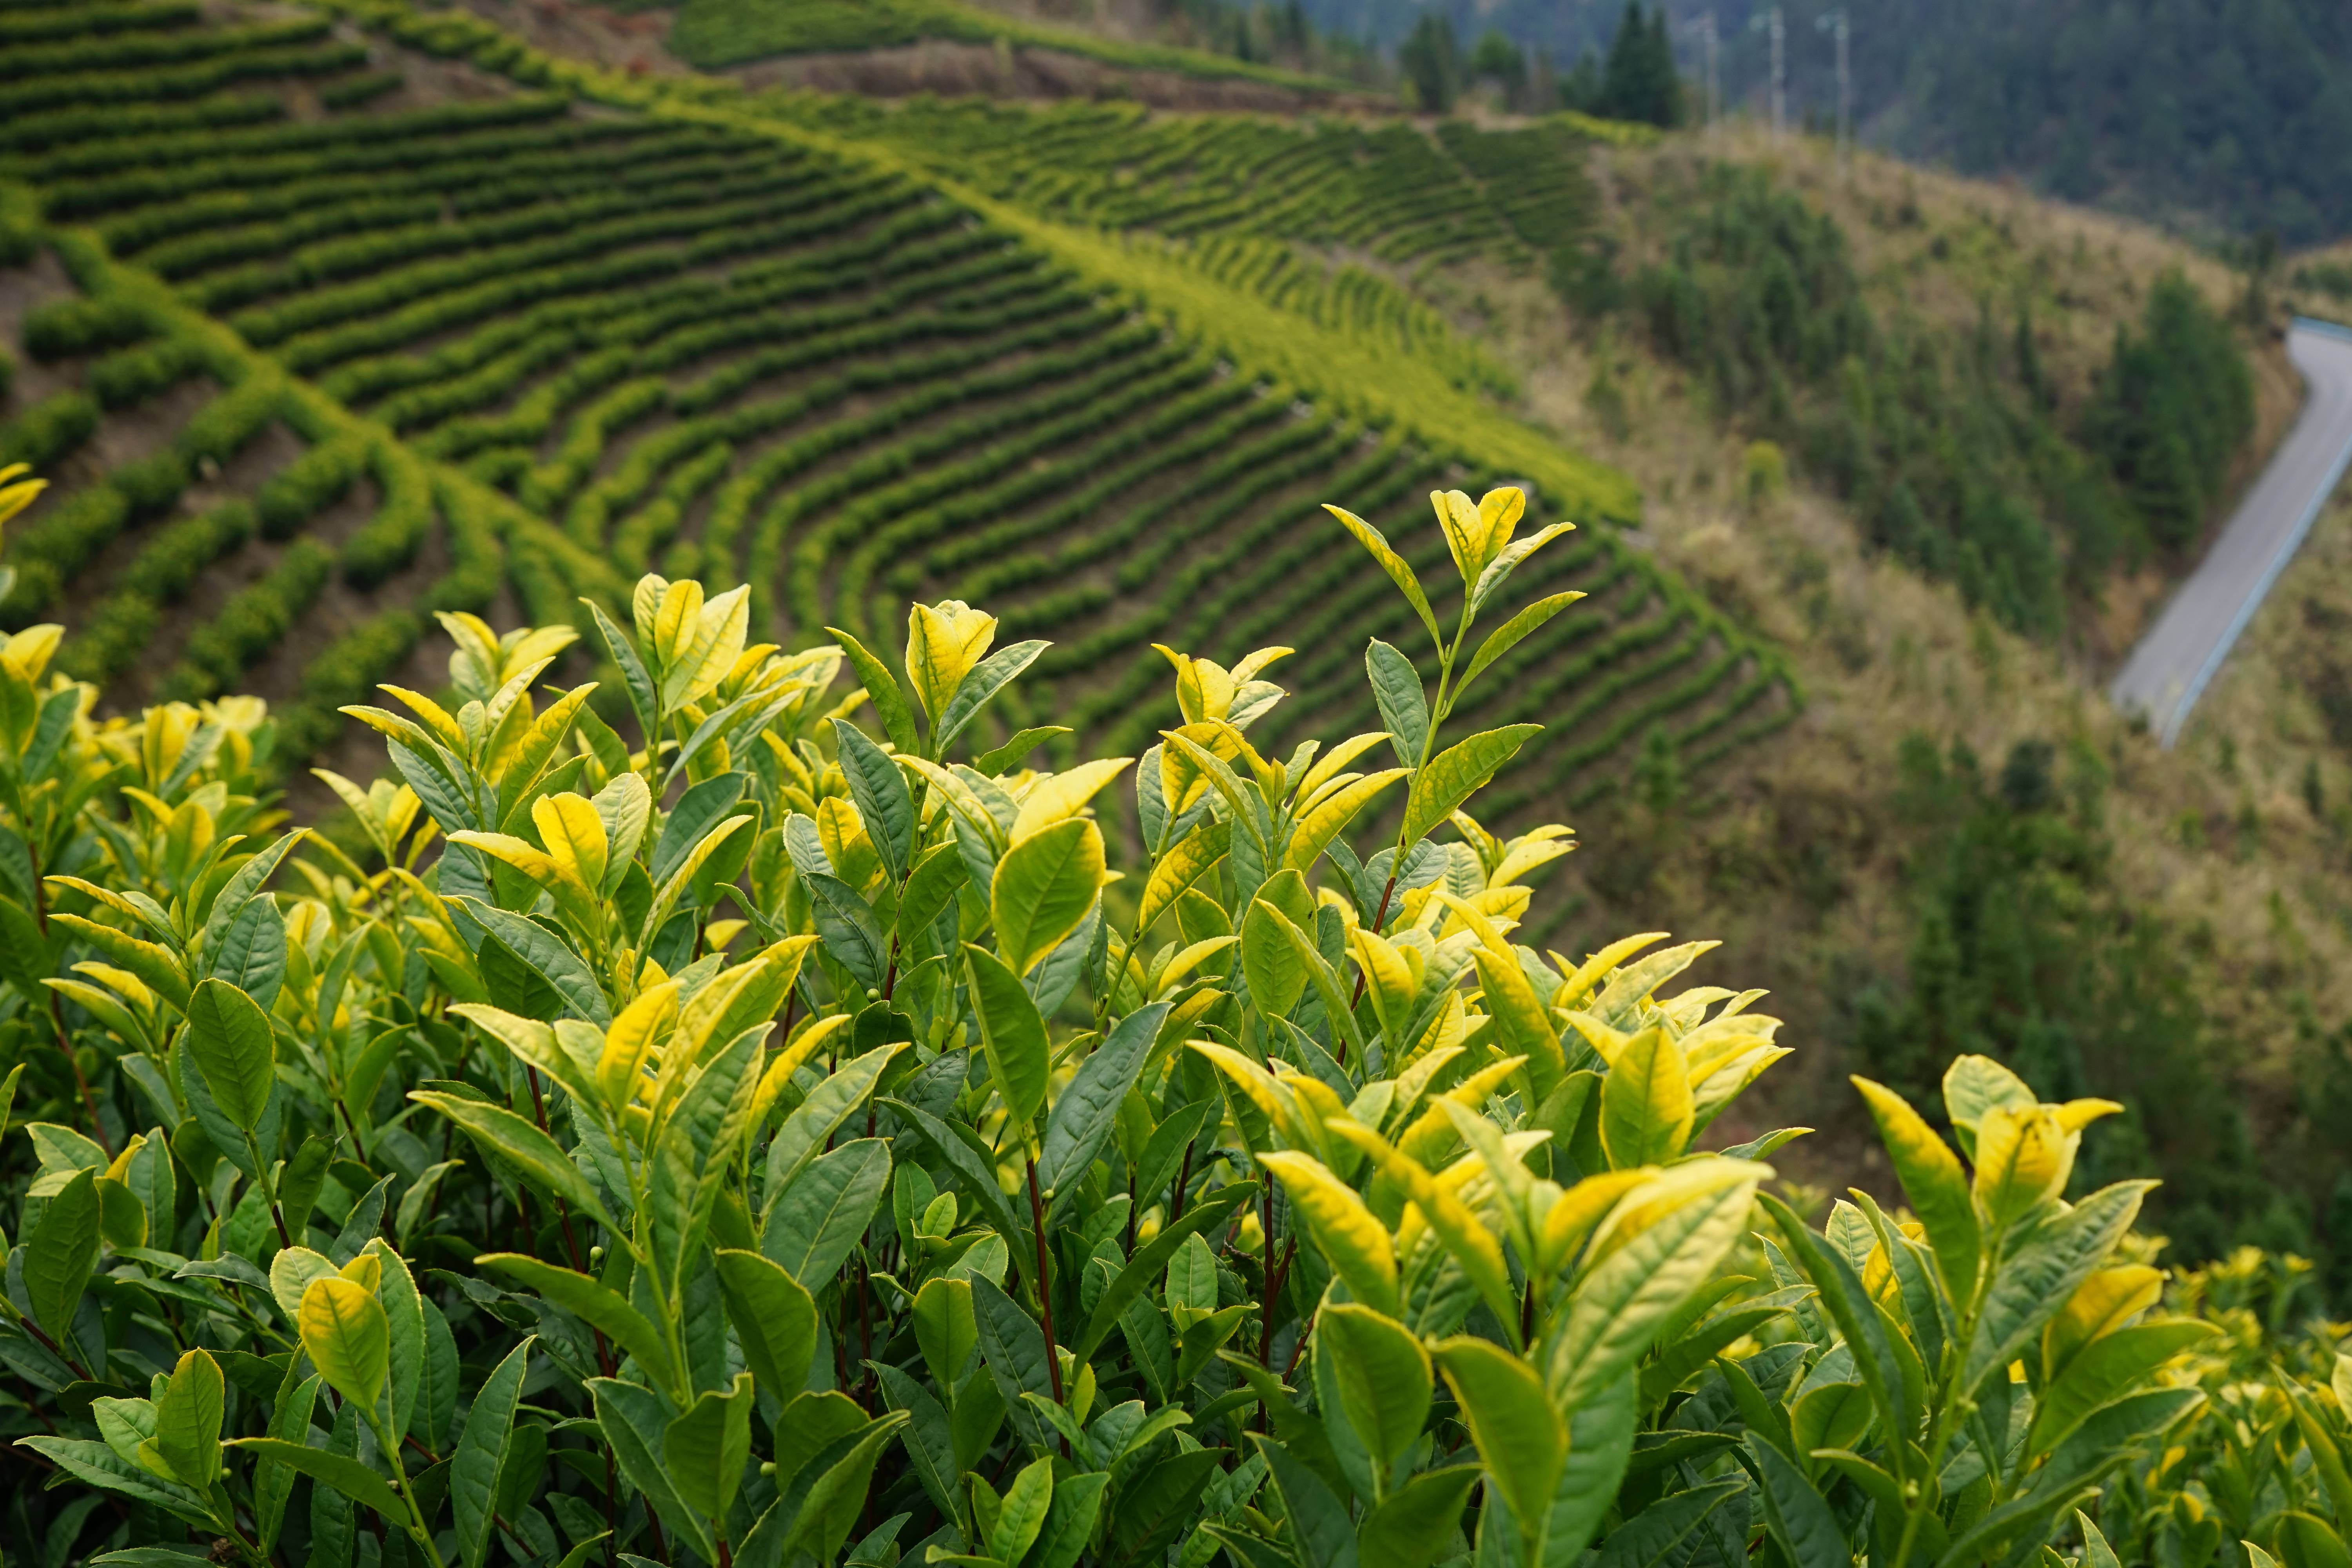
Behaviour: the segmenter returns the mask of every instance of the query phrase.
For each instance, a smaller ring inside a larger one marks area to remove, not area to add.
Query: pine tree
[[[1423,111],[1441,114],[1450,112],[1460,84],[1458,49],[1451,20],[1436,13],[1424,13],[1400,50],[1400,63]]]
[[[1645,13],[1637,0],[1628,0],[1605,63],[1595,112],[1610,118],[1670,127],[1681,122],[1681,89],[1672,52],[1668,21],[1663,5],[1654,15]]]
[[[1673,51],[1670,23],[1663,0],[1652,15],[1651,39],[1645,57],[1651,113],[1643,117],[1650,122],[1669,129],[1679,125],[1684,121],[1682,87]]]
[[[1637,0],[1628,0],[1602,68],[1601,89],[1593,111],[1608,118],[1633,120],[1640,118],[1638,111],[1643,71],[1640,57],[1644,50],[1647,36]]]

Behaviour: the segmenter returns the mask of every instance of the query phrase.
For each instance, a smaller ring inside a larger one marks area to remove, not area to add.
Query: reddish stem
[[[1193,1156],[1193,1147],[1188,1143],[1179,1178],[1173,1192],[1169,1223],[1172,1225],[1181,1219]]]
[[[63,1021],[59,994],[53,988],[48,989],[48,1007],[58,1048],[64,1057],[72,1073],[90,1122],[92,1135],[110,1163],[115,1153],[103,1128],[93,1092],[72,1049]],[[38,861],[33,868],[32,884],[36,921],[46,944],[49,923],[46,905],[46,892]]]
[[[1039,1293],[1052,1394],[1056,1404],[1065,1404],[1063,1385],[1051,1306],[1045,1237],[1044,1229],[1042,1205],[1035,1179],[1034,1161],[1024,1156],[1027,1189],[1032,1216],[1036,1256],[1036,1282]]]
[[[1397,871],[1393,868],[1387,880],[1370,930],[1377,935],[1383,926],[1397,879]],[[1345,1034],[1339,1027],[1337,1020],[1333,1020],[1333,1033],[1337,1048],[1337,1061],[1344,1068],[1348,1059],[1348,1045]],[[1351,1009],[1361,1002],[1366,987],[1368,972],[1360,967],[1349,1005]]]

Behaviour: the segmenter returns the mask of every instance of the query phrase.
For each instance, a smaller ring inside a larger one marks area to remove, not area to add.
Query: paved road
[[[2299,318],[2287,335],[2288,355],[2307,381],[2307,399],[2290,433],[2201,562],[2131,654],[2109,691],[2120,708],[2143,710],[2164,747],[2175,743],[2193,706],[2305,535],[2352,459],[2352,329]]]

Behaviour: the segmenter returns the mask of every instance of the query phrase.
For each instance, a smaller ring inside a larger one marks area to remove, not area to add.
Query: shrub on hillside
[[[2252,432],[2255,410],[2252,369],[2226,321],[2183,277],[2170,273],[2152,289],[2138,331],[2118,328],[2114,353],[2084,416],[2084,435],[2138,510],[2154,543],[2178,550],[2196,542],[2238,451]]]
[[[263,536],[274,540],[289,539],[312,518],[343,498],[360,472],[366,456],[365,445],[355,439],[337,439],[312,444],[262,486],[255,502]]]
[[[46,363],[126,346],[151,335],[154,329],[148,312],[134,301],[115,298],[101,300],[76,297],[40,305],[26,315],[21,328],[22,342],[34,359]]]
[[[101,415],[97,403],[87,394],[76,389],[57,393],[26,408],[16,420],[0,427],[0,466],[20,463],[35,467],[48,466],[84,445],[95,433]]]
[[[168,700],[182,700],[212,696],[229,689],[247,667],[283,638],[326,583],[334,564],[334,552],[316,541],[305,539],[294,542],[268,575],[232,596],[212,620],[198,627],[189,637],[177,666],[166,674],[161,689]]]

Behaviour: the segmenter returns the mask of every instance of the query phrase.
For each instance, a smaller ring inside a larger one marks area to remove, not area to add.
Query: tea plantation
[[[0,100],[0,317],[17,363],[0,428],[0,461],[32,461],[57,487],[12,535],[7,625],[63,620],[63,665],[123,701],[257,689],[278,703],[285,768],[339,732],[337,709],[404,669],[433,685],[430,610],[474,609],[502,624],[573,619],[581,594],[616,605],[644,570],[752,586],[755,634],[797,647],[840,628],[878,646],[907,597],[984,600],[1015,637],[1053,641],[1001,728],[1073,710],[1091,745],[1130,752],[1175,716],[1156,643],[1230,661],[1264,644],[1333,650],[1284,667],[1297,699],[1266,721],[1271,736],[1377,723],[1357,657],[1368,634],[1404,644],[1405,607],[1360,549],[1314,518],[1339,497],[1426,556],[1431,489],[1528,482],[1535,518],[1585,525],[1528,568],[1531,587],[1591,596],[1485,688],[1476,725],[1541,720],[1548,732],[1495,810],[1605,792],[1638,747],[1670,744],[1694,771],[1790,717],[1795,695],[1773,659],[1620,536],[1638,507],[1631,486],[1496,412],[1482,395],[1506,379],[1391,277],[1399,268],[1476,254],[1530,268],[1572,242],[1584,190],[1564,125],[1516,133],[1147,113],[1118,105],[1038,111],[919,101],[896,113],[840,100],[645,86],[538,57],[470,17],[378,5],[301,20],[210,20],[179,0],[0,7],[11,69]]]

